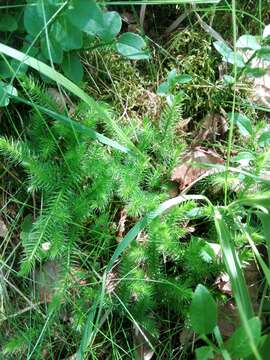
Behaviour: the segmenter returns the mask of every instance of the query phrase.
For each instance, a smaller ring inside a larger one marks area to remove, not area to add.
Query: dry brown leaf
[[[221,115],[217,113],[208,113],[204,118],[200,124],[201,127],[199,131],[194,140],[194,144],[195,143],[207,140],[212,141],[216,140],[217,135],[218,136],[224,136],[228,129],[228,127],[226,119]]]
[[[232,300],[228,300],[225,304],[219,304],[218,307],[218,325],[220,329],[220,331],[224,340],[228,339],[240,324],[239,318],[236,306]]]
[[[135,347],[136,359],[139,360],[149,360],[153,358],[154,352],[150,344],[150,340],[151,336],[141,327],[139,328],[137,324],[135,322],[133,325],[133,339]]]
[[[251,89],[252,93],[249,99],[253,102],[269,108],[270,108],[270,61],[254,58],[251,62],[250,66],[253,68],[259,68],[265,70],[266,72],[263,76],[252,78],[252,87]],[[251,50],[243,52],[244,59],[246,61],[250,59],[255,52]]]
[[[122,240],[124,232],[125,232],[125,226],[127,218],[127,213],[125,208],[120,211],[120,217],[118,225],[118,231],[117,238],[117,242],[120,242]]]
[[[182,190],[186,187],[191,184],[202,175],[206,173],[209,170],[206,168],[201,168],[197,166],[200,164],[221,164],[225,161],[216,153],[212,149],[205,150],[200,147],[196,147],[190,151],[184,156],[181,164],[174,169],[170,180],[177,181],[179,184],[180,190]],[[195,168],[195,163],[197,164]]]
[[[39,297],[41,302],[50,302],[57,288],[57,283],[59,282],[61,275],[61,264],[59,263],[55,260],[49,260],[43,264],[41,270],[37,270],[35,276],[36,288],[37,286]]]
[[[1,218],[0,220],[0,237],[4,238],[7,234],[8,232],[7,226],[5,224]]]
[[[232,288],[229,276],[227,273],[223,272],[217,278],[214,284],[215,285],[216,285],[219,290],[223,293],[227,295],[232,296]]]

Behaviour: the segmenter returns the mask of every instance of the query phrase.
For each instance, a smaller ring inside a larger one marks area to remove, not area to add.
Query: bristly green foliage
[[[116,244],[117,228],[120,213],[110,204],[117,203],[117,209],[125,209],[128,223],[132,222],[142,215],[156,208],[160,202],[169,198],[170,179],[169,174],[177,162],[184,146],[174,134],[176,125],[181,118],[181,95],[175,97],[174,101],[170,107],[165,108],[158,122],[153,123],[148,119],[143,119],[143,128],[134,121],[124,126],[123,131],[137,146],[141,155],[136,157],[129,155],[125,155],[101,145],[62,123],[53,120],[34,109],[30,111],[23,140],[0,137],[0,151],[2,156],[19,171],[23,170],[25,178],[26,190],[35,197],[40,204],[40,211],[21,234],[23,253],[20,257],[20,275],[26,276],[40,267],[42,272],[47,272],[54,263],[63,264],[63,272],[54,276],[54,291],[46,295],[50,297],[51,328],[58,309],[64,304],[73,314],[74,320],[71,331],[81,331],[88,301],[94,301],[98,293],[98,280],[96,276],[102,266],[102,259],[109,259]],[[191,266],[190,258],[198,256],[201,249],[190,250],[184,239],[187,234],[184,214],[193,208],[194,204],[190,202],[164,216],[161,222],[153,222],[126,251],[121,261],[117,275],[121,280],[118,285],[112,284],[113,292],[108,283],[103,306],[117,313],[136,321],[139,326],[157,336],[159,327],[155,317],[155,308],[165,309],[171,306],[181,317],[186,311],[186,306],[191,297],[193,282],[188,280],[188,276],[177,276],[180,269],[188,269],[200,278],[200,265],[195,260]],[[29,96],[38,104],[42,104],[55,111],[63,111],[45,87],[32,80],[23,79],[23,85]],[[79,103],[74,115],[83,124],[96,129],[101,127],[116,139],[121,138],[121,134],[116,133],[113,124],[104,124],[94,111]],[[18,334],[4,348],[10,353],[26,346],[22,338],[17,338]],[[76,278],[94,284],[81,289],[74,290],[73,272]],[[88,267],[94,271],[93,275],[85,275]],[[128,314],[119,302],[118,298],[127,306]],[[69,302],[69,291],[73,291],[73,301]],[[95,254],[93,261],[90,261],[91,254]],[[12,346],[13,342],[18,344],[18,348]],[[25,325],[30,320],[25,316]],[[37,333],[30,327],[31,334]]]

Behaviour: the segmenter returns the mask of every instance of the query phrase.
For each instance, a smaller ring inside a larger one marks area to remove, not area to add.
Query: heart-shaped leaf
[[[105,41],[109,41],[116,37],[120,31],[122,26],[122,21],[120,16],[117,12],[113,11],[104,14],[103,19],[103,29],[98,31],[97,34],[99,37]]]
[[[92,36],[95,36],[104,29],[104,20],[102,12],[94,0],[74,0],[70,6],[67,12],[67,16],[70,22],[79,29],[83,31]]]
[[[17,92],[16,88],[14,88],[11,84],[7,84],[1,81],[0,82],[0,107],[4,107],[8,105],[10,100],[9,101],[10,95],[15,96],[17,96]]]
[[[207,288],[200,284],[199,284],[196,289],[193,296],[192,301],[190,308],[190,318],[192,327],[197,334],[202,335],[206,335],[211,333],[214,329],[217,324],[217,308],[216,304]]]
[[[237,66],[240,68],[244,67],[245,65],[243,57],[240,53],[237,53],[235,54],[232,49],[227,46],[224,42],[220,41],[217,41],[213,43],[213,44],[215,48],[222,56],[224,61]]]
[[[257,40],[255,36],[249,35],[243,35],[237,40],[236,45],[236,47],[242,49],[246,49],[255,50],[255,51],[260,49],[261,47]]]
[[[54,63],[59,64],[62,62],[63,56],[63,52],[62,48],[53,38],[53,36],[49,36],[48,42],[44,36],[41,40],[41,50],[44,57],[48,60],[52,60],[53,62]]]
[[[130,59],[135,60],[149,59],[150,57],[150,53],[145,42],[142,37],[136,34],[129,32],[122,34],[119,38],[116,46],[119,53],[124,56]]]
[[[213,359],[214,357],[213,351],[211,347],[209,346],[203,346],[195,350],[196,356],[196,360],[204,360]]]
[[[17,21],[15,17],[9,14],[4,14],[2,15],[1,16],[0,27],[0,31],[7,32],[12,32],[18,29],[18,25]]]
[[[80,83],[83,77],[83,67],[77,54],[73,53],[68,53],[64,58],[62,65],[64,73],[64,74],[74,82],[76,83]]]
[[[234,113],[234,115],[231,113],[228,113],[229,119],[231,120],[233,116],[234,116],[234,120],[241,134],[246,137],[250,137],[253,133],[252,124],[250,120],[246,115],[239,113]]]
[[[82,33],[79,29],[69,22],[67,18],[63,17],[53,23],[51,29],[50,33],[52,34],[57,43],[59,43],[62,48],[64,51],[68,51],[81,48],[82,46],[83,41],[82,37]]]

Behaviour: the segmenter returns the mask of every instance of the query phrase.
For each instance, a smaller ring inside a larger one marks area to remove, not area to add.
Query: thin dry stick
[[[191,11],[189,10],[187,10],[177,18],[165,31],[165,35],[167,36],[168,35],[176,29],[187,17],[190,13]]]
[[[140,25],[143,30],[145,17],[146,10],[146,6],[148,5],[141,5],[140,16]]]

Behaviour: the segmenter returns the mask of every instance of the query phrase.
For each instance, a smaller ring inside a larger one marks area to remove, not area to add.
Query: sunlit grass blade
[[[108,112],[103,109],[103,107],[78,86],[60,73],[51,67],[44,63],[36,59],[2,43],[0,43],[0,53],[10,57],[19,61],[22,63],[27,65],[36,70],[40,73],[52,80],[63,87],[74,95],[82,100],[97,112],[102,119],[106,122],[111,125],[121,139],[123,141],[135,151],[137,150],[135,146],[123,132],[118,124],[109,116]]]
[[[250,299],[245,280],[238,257],[232,241],[231,235],[221,214],[219,210],[215,209],[215,224],[217,232],[219,237],[223,255],[224,262],[231,281],[233,292],[234,297],[242,324],[249,339],[252,350],[254,355],[257,360],[261,359],[260,355],[251,331],[249,327],[248,320],[252,318],[254,315]]]
[[[83,125],[78,122],[73,121],[73,120],[68,117],[51,110],[39,105],[35,104],[34,103],[34,107],[38,109],[39,111],[44,113],[48,115],[56,120],[61,122],[72,128],[72,129],[77,131],[88,136],[92,139],[96,140],[105,145],[107,145],[111,147],[121,151],[125,153],[130,153],[131,151],[130,149],[107,137],[95,131],[90,128]],[[18,97],[13,97],[15,98],[19,101],[28,105],[33,105],[32,103],[22,98],[17,96]]]
[[[220,212],[216,208],[215,213],[215,224],[216,228],[219,238],[222,250],[225,265],[231,281],[234,295],[237,300],[241,305],[247,317],[250,318],[253,316],[253,311],[250,300],[246,284],[244,277],[239,260],[232,241],[231,235]]]

